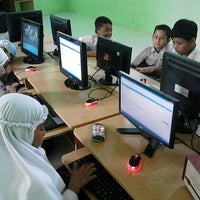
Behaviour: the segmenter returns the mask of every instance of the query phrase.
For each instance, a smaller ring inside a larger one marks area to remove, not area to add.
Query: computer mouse
[[[129,160],[128,165],[129,170],[134,171],[134,172],[140,170],[142,164],[142,160],[140,156],[138,155],[132,155]]]
[[[98,104],[99,100],[95,98],[89,98],[90,99],[87,99],[85,104],[87,105],[85,106],[89,106]]]
[[[27,66],[25,70],[27,72],[32,72],[37,71],[37,67],[33,66]]]

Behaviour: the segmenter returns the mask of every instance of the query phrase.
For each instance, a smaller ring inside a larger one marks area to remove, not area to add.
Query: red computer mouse
[[[25,71],[28,72],[33,72],[38,70],[37,67],[31,66],[27,66],[29,67],[26,67]]]
[[[142,165],[142,160],[140,156],[138,155],[132,155],[129,160],[128,163],[128,169],[131,171],[135,172],[140,170]]]

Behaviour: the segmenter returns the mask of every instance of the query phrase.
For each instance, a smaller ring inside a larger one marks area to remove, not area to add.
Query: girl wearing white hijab
[[[43,124],[48,114],[47,108],[32,97],[18,93],[9,93],[11,94],[6,94],[0,97],[0,177],[0,200],[69,200],[74,200],[78,199],[77,194],[81,188],[83,186],[95,177],[93,174],[96,169],[93,164],[87,164],[79,169],[75,168],[72,172],[71,179],[67,189],[65,189],[65,185],[61,178],[50,163],[47,158],[44,150],[41,146],[45,133],[44,124]]]

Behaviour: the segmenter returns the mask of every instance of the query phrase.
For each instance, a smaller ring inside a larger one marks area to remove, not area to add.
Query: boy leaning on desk
[[[166,51],[171,51],[197,61],[200,62],[200,50],[196,46],[196,42],[198,29],[197,25],[194,21],[187,19],[181,19],[176,22],[171,31],[170,27],[164,24],[158,25],[155,28],[153,33],[152,40],[153,45],[144,49],[135,59],[131,64],[131,67],[142,73],[146,74],[154,77],[160,79],[161,72],[162,68],[163,54]],[[173,42],[173,47],[170,43],[170,36]]]

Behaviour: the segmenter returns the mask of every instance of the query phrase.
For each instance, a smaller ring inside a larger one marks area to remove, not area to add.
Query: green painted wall
[[[200,11],[199,13],[200,5],[200,0],[138,0],[78,0],[66,0],[67,4],[66,9],[70,11],[89,16],[94,18],[100,15],[106,15],[112,19],[113,23],[122,26],[129,28],[138,30],[144,32],[151,33],[153,28],[156,24],[165,23],[171,26],[175,23],[174,22],[181,18],[186,18],[191,19],[199,23],[200,21]]]
[[[181,18],[187,18],[195,21],[200,24],[200,16],[199,12],[200,6],[200,0],[136,0],[74,0],[34,0],[35,9],[42,9],[44,15],[48,14],[68,11],[77,13],[81,15],[87,16],[95,19],[98,15],[105,15],[111,18],[114,24],[137,30],[148,33],[152,33],[152,27],[158,24],[165,23],[169,25],[169,26],[173,26],[174,22]]]
[[[55,13],[63,12],[67,10],[67,0],[34,0],[34,6],[35,10],[39,9],[42,10],[43,14],[43,15],[47,15]]]

